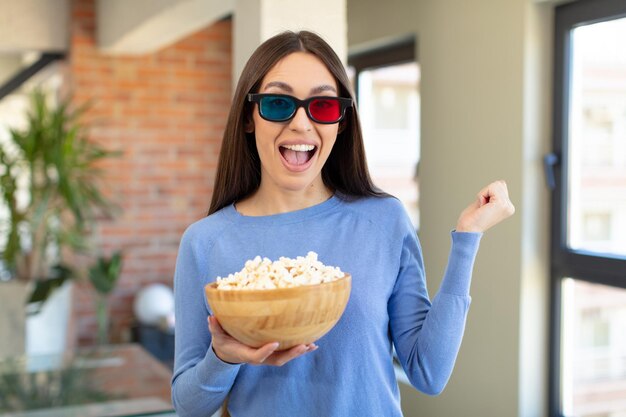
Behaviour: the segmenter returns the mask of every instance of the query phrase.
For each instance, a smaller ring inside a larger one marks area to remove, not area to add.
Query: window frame
[[[620,288],[626,288],[625,274],[626,268],[626,258],[618,255],[605,255],[583,250],[575,250],[567,246],[567,200],[569,117],[571,74],[571,31],[579,26],[626,17],[626,4],[621,0],[580,0],[555,7],[554,17],[553,130],[552,147],[557,162],[553,169],[555,187],[552,194],[551,214],[550,307],[550,326],[549,415],[553,417],[563,417],[561,406],[561,316],[562,312],[561,297],[561,287],[564,277]]]
[[[359,93],[359,85],[358,80],[361,72],[367,70],[417,61],[416,40],[414,35],[409,35],[387,44],[375,47],[359,52],[349,54],[348,61],[348,66],[353,67],[355,72],[354,75],[354,88],[355,100],[358,101]]]
[[[0,85],[0,100],[22,86],[28,80],[50,64],[56,61],[65,59],[65,53],[49,52],[43,52],[38,60],[33,63],[29,66],[20,70],[4,83]]]

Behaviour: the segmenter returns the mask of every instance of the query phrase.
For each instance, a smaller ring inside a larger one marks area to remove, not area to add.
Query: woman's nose
[[[291,130],[296,131],[309,131],[312,127],[312,123],[308,116],[304,107],[299,107],[294,116],[290,121],[289,126]]]

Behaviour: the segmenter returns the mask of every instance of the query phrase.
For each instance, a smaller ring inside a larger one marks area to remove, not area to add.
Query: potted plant
[[[111,214],[116,207],[100,192],[98,181],[102,173],[98,163],[120,152],[108,150],[87,138],[86,130],[80,119],[88,107],[84,105],[74,109],[69,98],[61,101],[55,106],[48,105],[48,98],[41,90],[35,90],[31,96],[31,109],[24,129],[10,131],[10,141],[0,143],[0,205],[4,206],[6,220],[1,224],[4,241],[0,242],[2,267],[5,275],[9,274],[13,281],[24,283],[30,291],[26,301],[36,312],[57,288],[76,274],[66,261],[67,255],[87,250],[90,229],[97,217]]]
[[[116,251],[111,257],[99,256],[96,261],[89,269],[88,274],[89,280],[96,292],[96,314],[98,326],[97,340],[98,344],[103,345],[109,342],[108,332],[109,330],[109,315],[107,302],[110,294],[114,288],[121,272],[122,262],[122,255],[120,251]]]

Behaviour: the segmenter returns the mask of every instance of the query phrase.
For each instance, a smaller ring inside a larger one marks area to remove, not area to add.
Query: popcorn
[[[344,273],[337,267],[326,266],[318,260],[317,253],[310,251],[305,257],[299,256],[294,259],[280,256],[279,260],[273,262],[269,259],[258,256],[251,260],[246,261],[244,268],[240,271],[223,278],[217,276],[217,288],[225,290],[268,289],[286,288],[330,282],[344,277]]]

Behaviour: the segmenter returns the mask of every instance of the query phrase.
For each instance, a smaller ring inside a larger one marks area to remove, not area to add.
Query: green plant
[[[122,255],[120,251],[116,251],[111,257],[100,256],[89,270],[88,276],[90,281],[96,292],[96,307],[98,327],[98,335],[97,340],[99,344],[104,344],[108,343],[108,333],[109,319],[107,307],[107,301],[108,297],[114,288],[121,272],[122,264]]]
[[[53,290],[74,276],[74,271],[62,261],[68,251],[76,253],[88,248],[87,239],[90,228],[97,216],[109,215],[116,209],[101,192],[97,185],[102,172],[98,165],[104,159],[119,155],[119,152],[108,150],[87,138],[86,130],[80,121],[89,105],[73,108],[69,98],[54,106],[48,105],[46,94],[36,89],[31,96],[31,108],[25,129],[11,130],[10,141],[0,143],[0,170],[1,202],[8,210],[8,222],[2,225],[3,233],[6,237],[2,254],[3,265],[15,279],[34,283],[34,288],[29,299],[29,303],[44,302]]]

